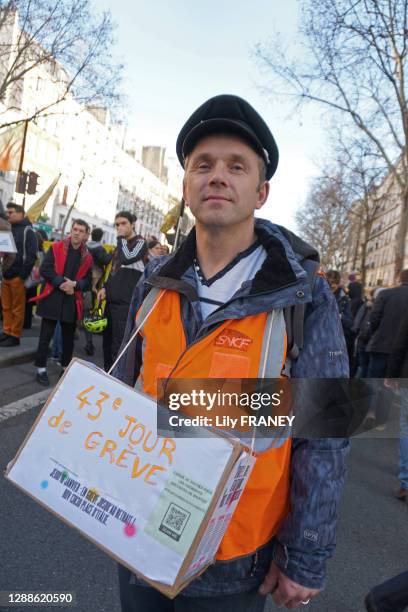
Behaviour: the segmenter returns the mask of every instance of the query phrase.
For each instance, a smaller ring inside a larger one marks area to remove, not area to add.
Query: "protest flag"
[[[23,146],[25,129],[25,122],[20,123],[7,129],[0,133],[0,170],[3,171],[11,171],[9,170],[18,171],[19,169]]]

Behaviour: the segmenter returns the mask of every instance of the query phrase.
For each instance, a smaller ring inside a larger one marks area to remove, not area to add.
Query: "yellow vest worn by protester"
[[[180,311],[180,296],[176,291],[152,289],[143,302],[136,316],[136,327],[148,317],[139,333],[143,339],[143,362],[136,388],[156,398],[157,394],[157,378],[279,378],[285,366],[287,349],[285,324],[282,310],[248,316],[242,319],[226,320],[210,332],[187,347]],[[278,446],[257,452],[257,461],[217,553],[217,560],[227,560],[253,553],[275,535],[289,508],[289,469],[291,449],[291,439],[286,439]]]

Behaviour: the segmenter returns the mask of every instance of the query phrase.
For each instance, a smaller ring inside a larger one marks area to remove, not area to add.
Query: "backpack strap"
[[[297,305],[286,307],[284,310],[288,346],[287,353],[291,360],[296,360],[299,356],[300,351],[303,347],[304,333],[304,321],[306,306],[305,304],[295,304]],[[299,263],[301,263],[301,265],[306,272],[311,291],[313,294],[317,274],[319,267],[319,262],[309,259],[305,259]]]
[[[136,326],[138,327],[147,317],[149,313],[153,307],[156,300],[161,290],[161,289],[156,287],[152,287],[145,296],[138,312],[136,316]]]
[[[23,265],[26,259],[26,237],[27,231],[29,227],[30,226],[26,226],[24,229],[23,236]]]
[[[32,231],[34,234],[35,235],[34,229],[30,226],[27,225],[24,229],[23,238],[23,263],[25,262],[26,258],[26,238],[28,231]],[[39,256],[38,243],[37,244],[36,258],[37,260]]]

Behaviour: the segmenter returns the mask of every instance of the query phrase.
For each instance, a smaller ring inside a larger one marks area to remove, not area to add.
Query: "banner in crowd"
[[[25,122],[21,122],[5,130],[0,133],[0,170],[5,172],[8,171],[15,171],[19,170],[19,165],[22,151]]]
[[[0,231],[0,253],[16,253],[17,251],[13,235],[11,231],[4,230],[6,231]]]

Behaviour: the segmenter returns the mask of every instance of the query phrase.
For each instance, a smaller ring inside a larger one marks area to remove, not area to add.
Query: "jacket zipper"
[[[253,557],[253,560],[250,573],[249,575],[252,577],[255,573],[257,569],[259,558],[259,553],[260,552],[256,551]]]

